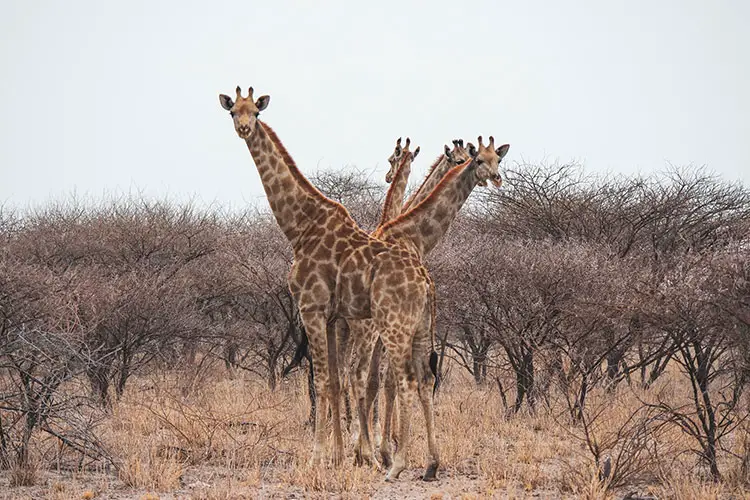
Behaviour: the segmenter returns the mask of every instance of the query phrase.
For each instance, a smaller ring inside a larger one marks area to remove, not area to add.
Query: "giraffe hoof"
[[[427,482],[436,481],[437,479],[437,475],[436,477],[438,466],[437,462],[429,465],[424,474],[422,479]]]
[[[398,479],[401,473],[405,468],[404,466],[396,467],[398,466],[393,466],[388,472],[385,477],[385,481],[390,482],[395,480]]]
[[[398,479],[399,474],[400,476],[400,470],[398,473],[394,473],[391,471],[390,471],[386,474],[385,481],[388,482],[392,482]]]

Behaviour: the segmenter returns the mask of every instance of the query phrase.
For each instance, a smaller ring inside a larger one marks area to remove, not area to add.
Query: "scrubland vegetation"
[[[546,496],[553,498],[724,498],[748,496],[750,474],[750,190],[693,168],[644,177],[593,177],[574,165],[517,165],[504,173],[505,187],[499,191],[478,189],[428,263],[438,291],[438,348],[441,379],[435,402],[442,463],[439,482],[426,485],[417,480],[424,442],[420,418],[414,419],[413,469],[388,486],[379,471],[352,466],[351,453],[342,468],[310,469],[310,397],[305,364],[286,378],[281,376],[304,332],[285,283],[292,252],[272,217],[262,209],[238,213],[127,196],[96,203],[56,202],[24,213],[0,208],[0,493],[10,498],[181,497],[210,498],[317,496],[459,498]],[[312,180],[324,193],[342,202],[365,229],[377,223],[385,188],[354,170],[318,173]]]

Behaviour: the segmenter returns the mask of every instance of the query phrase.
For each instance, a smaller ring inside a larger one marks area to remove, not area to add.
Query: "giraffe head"
[[[402,160],[406,160],[405,155],[409,155],[409,161],[413,161],[420,152],[420,147],[417,147],[413,152],[409,151],[410,139],[408,136],[404,147],[401,146],[401,137],[396,141],[396,145],[392,154],[388,159],[390,164],[390,168],[385,178],[386,182],[388,183],[392,182],[394,176],[402,162]]]
[[[472,158],[465,147],[463,139],[454,139],[452,142],[454,146],[452,150],[446,144],[444,147],[445,156],[451,164],[455,166],[461,164]]]
[[[489,143],[486,147],[480,135],[478,141],[479,148],[470,143],[467,144],[468,153],[473,160],[471,167],[475,169],[478,185],[487,186],[487,179],[496,187],[501,187],[502,181],[499,172],[499,163],[507,153],[510,146],[505,144],[495,149],[494,142],[494,137],[490,136]]]
[[[235,129],[240,138],[247,139],[255,129],[259,113],[266,108],[270,100],[270,96],[266,95],[259,97],[255,102],[253,99],[253,88],[250,87],[246,98],[242,98],[240,86],[236,87],[236,98],[234,101],[228,96],[221,93],[219,97],[222,107],[230,112],[234,122]]]

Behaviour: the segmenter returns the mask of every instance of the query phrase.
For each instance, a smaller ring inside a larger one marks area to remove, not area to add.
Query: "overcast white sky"
[[[409,135],[424,153],[414,164],[417,178],[453,137],[491,136],[512,146],[506,161],[580,161],[589,171],[648,172],[672,165],[704,164],[728,179],[749,183],[748,144],[750,137],[750,1],[650,0],[485,2],[331,1],[99,1],[3,0],[0,4],[0,204],[23,207],[76,193],[94,197],[138,188],[149,195],[197,199],[235,206],[262,201],[263,192],[249,154],[216,97],[241,85],[272,96],[263,118],[274,128],[304,172],[355,164],[382,181],[395,138]]]

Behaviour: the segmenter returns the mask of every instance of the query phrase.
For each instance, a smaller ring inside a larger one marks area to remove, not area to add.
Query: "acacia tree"
[[[70,272],[78,290],[77,305],[81,326],[89,351],[104,353],[86,369],[94,391],[105,404],[109,399],[109,387],[113,384],[120,395],[133,372],[155,360],[163,360],[176,344],[192,337],[199,324],[193,314],[195,307],[186,269],[214,251],[216,238],[216,218],[212,215],[200,212],[190,205],[177,206],[169,203],[151,202],[141,199],[119,199],[93,206],[83,206],[75,203],[52,205],[28,214],[8,247],[8,251],[23,263],[43,267],[58,277]]]
[[[558,379],[572,419],[577,422],[583,418],[587,395],[591,388],[607,379],[609,391],[624,371],[633,369],[624,365],[622,355],[633,342],[634,329],[630,327],[628,320],[632,313],[635,290],[633,284],[642,280],[643,270],[631,262],[613,256],[609,247],[588,243],[559,244],[550,249],[557,253],[548,271],[559,276],[558,284],[571,291],[558,305],[559,313],[550,343],[567,361],[565,369],[561,368]]]
[[[570,291],[559,285],[558,276],[548,273],[546,267],[552,254],[540,257],[546,250],[535,243],[507,242],[493,242],[485,238],[476,242],[472,249],[464,255],[466,270],[462,273],[465,289],[470,295],[466,302],[474,304],[474,314],[490,329],[495,340],[504,352],[506,358],[516,377],[516,399],[512,409],[518,412],[525,398],[532,409],[535,405],[537,396],[535,381],[537,358],[550,340],[560,316],[559,301],[564,300]]]
[[[428,258],[427,265],[436,286],[437,302],[436,349],[438,353],[438,373],[442,375],[445,357],[450,357],[470,373],[478,385],[486,382],[488,371],[492,363],[492,351],[495,341],[484,321],[481,307],[468,286],[467,273],[470,273],[471,253],[477,234],[472,230],[470,222],[460,213],[456,222],[452,225],[445,237]]]
[[[712,477],[718,481],[721,477],[718,457],[722,447],[722,440],[747,418],[747,412],[736,413],[744,385],[741,352],[741,347],[737,342],[743,336],[736,336],[729,317],[716,305],[722,301],[717,286],[715,254],[689,254],[675,262],[663,274],[663,280],[645,303],[646,319],[671,339],[676,351],[673,358],[690,385],[686,403],[660,398],[654,405],[664,412],[667,418],[695,441],[697,454],[707,466]]]
[[[367,173],[350,166],[343,170],[320,170],[311,176],[311,182],[327,197],[342,204],[350,213],[359,226],[368,231],[374,230],[378,223],[385,194],[383,184],[373,181]]]
[[[270,388],[275,389],[282,361],[289,356],[291,346],[295,340],[302,337],[296,305],[289,291],[286,278],[292,257],[288,244],[273,220],[257,213],[252,219],[245,216],[232,224],[235,230],[227,240],[225,251],[231,271],[230,281],[231,287],[232,318],[228,330],[234,353],[233,366],[260,373],[268,382]]]
[[[14,478],[17,482],[27,484],[33,481],[33,474],[24,472],[30,469],[30,444],[32,435],[39,429],[56,435],[51,423],[52,419],[69,409],[69,400],[59,390],[62,384],[78,374],[85,358],[93,354],[88,353],[76,328],[77,321],[69,277],[60,277],[42,267],[21,263],[3,255],[0,259],[0,467],[13,466],[22,473]]]

